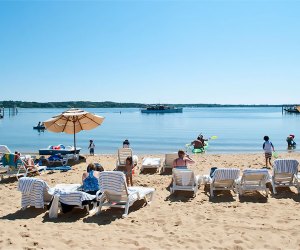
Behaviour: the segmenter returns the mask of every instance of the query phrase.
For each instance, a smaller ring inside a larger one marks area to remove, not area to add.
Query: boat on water
[[[81,149],[76,147],[76,151],[75,153],[75,148],[72,146],[65,146],[61,144],[57,146],[48,146],[48,148],[43,149],[39,149],[39,155],[52,155],[59,154],[63,155],[70,154],[79,154],[79,153]]]
[[[39,125],[41,126],[33,126],[33,129],[38,130],[45,130],[46,129],[45,126],[41,125],[43,126]]]
[[[183,112],[183,108],[178,108],[170,106],[164,105],[150,105],[143,109],[141,109],[141,112],[144,113],[181,113]]]
[[[297,113],[295,114],[300,113],[300,106],[292,106],[294,107],[290,107],[283,109],[287,112],[290,113]]]

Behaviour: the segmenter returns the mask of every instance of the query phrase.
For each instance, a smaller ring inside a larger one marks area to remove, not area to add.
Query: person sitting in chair
[[[187,169],[187,165],[190,164],[192,164],[196,162],[188,156],[190,155],[186,155],[184,151],[183,150],[179,150],[178,153],[178,158],[173,161],[173,167],[177,169]]]

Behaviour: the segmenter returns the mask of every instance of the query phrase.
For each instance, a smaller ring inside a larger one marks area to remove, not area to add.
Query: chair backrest
[[[118,149],[118,161],[120,165],[125,165],[126,163],[126,161],[127,157],[131,157],[133,156],[132,149],[130,148],[122,148]]]
[[[0,155],[6,154],[7,153],[11,153],[11,152],[6,145],[0,145]]]
[[[239,178],[240,170],[236,168],[218,168],[214,171],[213,176],[213,182],[219,182],[231,180],[232,181],[233,179],[233,181]]]
[[[279,159],[274,161],[273,176],[275,182],[292,182],[294,178],[294,175],[298,173],[298,167],[299,163],[297,160],[289,159]]]
[[[52,198],[52,195],[48,193],[49,188],[48,184],[43,180],[35,178],[29,177],[23,177],[19,179],[18,184],[18,190],[22,192],[25,196],[22,197],[22,203],[26,203],[28,199],[31,199],[38,203],[39,203],[42,207],[44,202],[50,202]]]
[[[126,180],[125,175],[123,172],[119,171],[103,171],[102,173],[101,171],[99,178],[99,183],[100,189],[104,194],[105,192],[106,197],[109,201],[113,201],[118,202],[126,200],[128,196],[128,192]]]
[[[173,180],[174,180],[176,185],[179,186],[194,186],[195,184],[195,176],[193,171],[189,169],[173,169]]]
[[[176,153],[168,153],[170,154],[165,154],[165,160],[164,165],[166,166],[173,167],[173,164],[174,160],[178,158],[178,154]]]
[[[243,174],[241,180],[241,184],[244,185],[260,185],[261,183],[265,183],[270,177],[269,173],[267,169],[247,169],[243,171]]]

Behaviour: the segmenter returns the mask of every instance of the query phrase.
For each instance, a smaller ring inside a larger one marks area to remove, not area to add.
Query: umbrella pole
[[[75,132],[75,121],[73,121],[74,133],[74,150],[75,148],[74,154],[76,154],[76,145]]]

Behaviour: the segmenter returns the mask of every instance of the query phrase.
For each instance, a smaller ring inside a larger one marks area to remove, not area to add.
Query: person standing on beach
[[[264,140],[265,142],[263,144],[263,149],[265,153],[266,167],[266,168],[270,168],[268,166],[269,163],[271,168],[272,165],[271,162],[272,155],[272,152],[276,151],[275,150],[273,145],[272,142],[269,141],[269,137],[268,136],[264,136]]]
[[[88,148],[90,151],[90,155],[94,156],[92,155],[94,155],[94,151],[95,145],[93,141],[94,140],[90,140],[90,144],[89,144]]]

